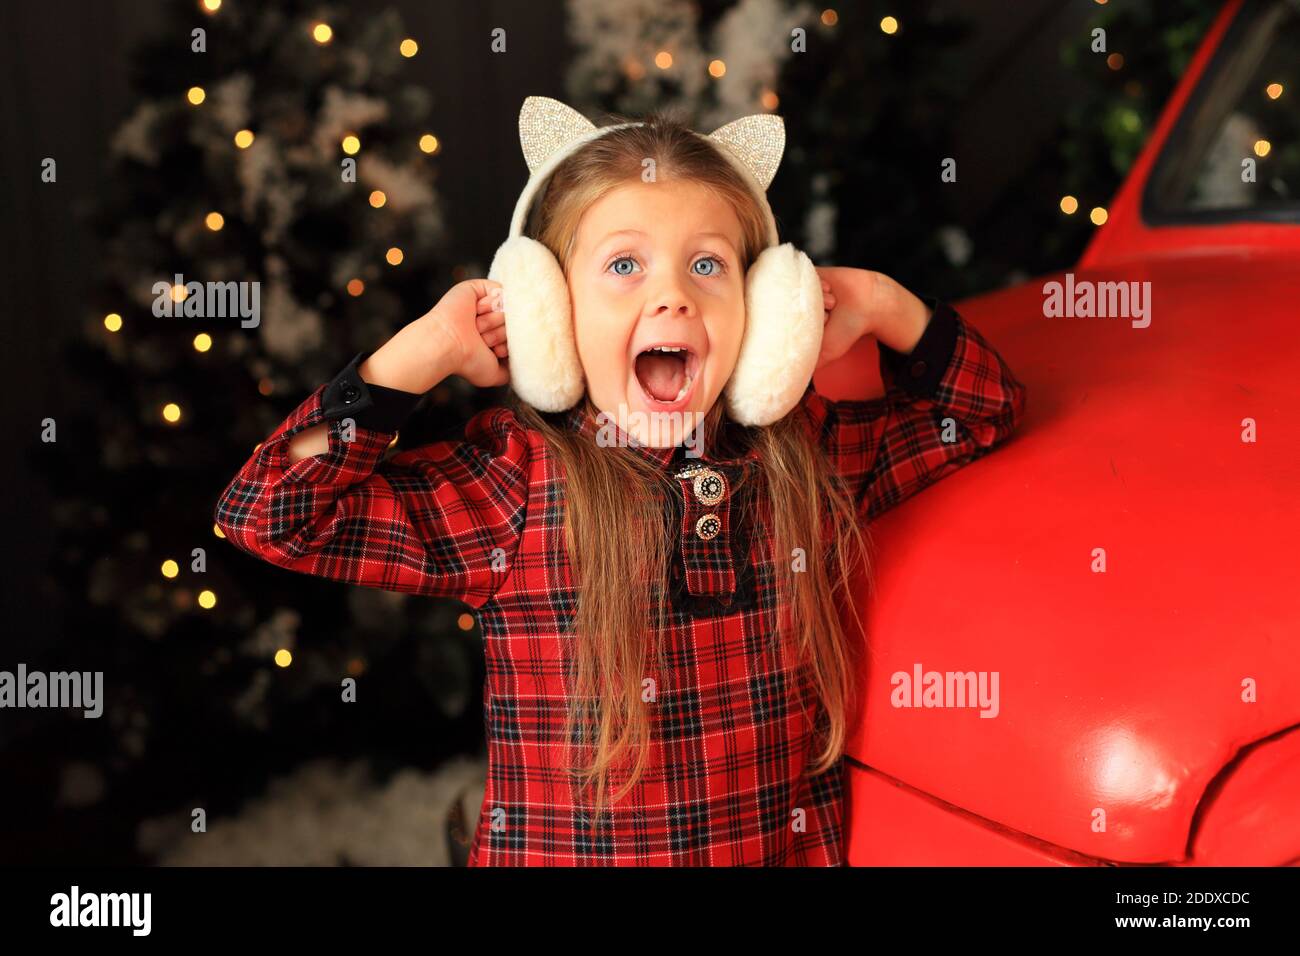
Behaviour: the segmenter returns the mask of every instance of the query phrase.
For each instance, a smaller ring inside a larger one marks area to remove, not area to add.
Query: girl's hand
[[[435,323],[450,340],[456,360],[452,371],[478,387],[491,387],[503,385],[509,381],[508,358],[504,315],[501,305],[501,284],[483,277],[463,281],[452,287],[429,313],[419,321]]]
[[[923,302],[905,288],[883,273],[848,267],[817,267],[821,279],[826,314],[822,346],[816,368],[844,356],[862,335],[872,335],[889,347],[905,353],[910,352],[922,334],[929,319],[929,310]]]

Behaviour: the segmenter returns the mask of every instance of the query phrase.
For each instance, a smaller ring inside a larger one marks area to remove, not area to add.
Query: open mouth
[[[634,364],[635,374],[648,401],[653,404],[672,406],[684,402],[690,395],[698,375],[699,360],[695,353],[687,346],[674,343],[667,343],[646,348],[637,355]]]

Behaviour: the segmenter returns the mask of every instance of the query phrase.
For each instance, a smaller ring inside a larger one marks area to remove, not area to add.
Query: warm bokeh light
[[[897,33],[899,26],[898,20],[892,16],[885,16],[880,22],[880,29],[885,33],[891,35]]]
[[[179,570],[179,565],[175,560],[167,559],[161,564],[161,572],[163,576],[170,579],[177,577]]]
[[[179,284],[174,284],[171,288],[170,298],[175,302],[182,302],[187,297],[188,293],[185,285]]]
[[[1076,212],[1078,208],[1078,201],[1073,195],[1067,195],[1062,197],[1059,204],[1061,211],[1067,214],[1072,214]]]
[[[821,15],[821,21],[824,25],[833,26],[838,22],[838,13],[833,9],[825,9]]]
[[[397,266],[403,261],[404,255],[401,249],[397,247],[391,247],[387,252],[385,257],[387,262],[391,265]]]
[[[288,668],[292,662],[292,654],[287,649],[281,648],[275,653],[274,658],[275,662],[280,668]]]
[[[162,416],[168,423],[174,423],[180,420],[181,416],[181,408],[175,403],[167,403],[162,410]]]
[[[221,213],[213,211],[209,213],[205,218],[205,224],[210,231],[218,231],[222,229],[224,225],[224,218]]]
[[[1099,226],[1104,224],[1108,218],[1107,210],[1103,207],[1094,207],[1090,212],[1090,219],[1092,223]]]
[[[776,110],[779,104],[779,97],[775,92],[769,89],[765,89],[762,93],[760,98],[760,102],[763,108],[767,110]]]
[[[473,616],[467,613],[462,613],[458,618],[458,625],[461,630],[466,631],[472,630],[474,626],[474,620]]]
[[[216,537],[223,539],[226,537],[224,533],[217,524],[214,523],[213,527],[213,531]]]
[[[103,323],[106,329],[111,332],[116,332],[120,330],[122,326],[122,319],[119,313],[110,313],[104,317]]]
[[[209,351],[212,345],[212,337],[207,333],[200,333],[195,336],[192,343],[195,350],[202,353]]]
[[[369,204],[375,208],[381,208],[386,202],[386,196],[384,192],[380,190],[373,190],[369,196]]]
[[[1268,85],[1265,90],[1267,96],[1271,99],[1275,100],[1279,98],[1284,91],[1283,84],[1274,82]]]
[[[251,130],[245,129],[241,129],[234,135],[234,143],[238,148],[245,149],[252,145],[256,136]]]
[[[432,154],[437,152],[440,146],[438,138],[432,134],[426,134],[422,135],[419,141],[419,147],[423,152]]]
[[[715,78],[719,78],[726,74],[726,64],[720,59],[713,59],[708,66],[708,71],[711,76]]]
[[[199,592],[197,599],[199,606],[205,609],[210,609],[216,605],[217,601],[215,593],[206,589]]]
[[[419,48],[417,42],[411,38],[405,38],[400,44],[399,49],[402,56],[408,58],[414,57],[417,53]]]
[[[222,0],[202,0],[201,4],[201,8],[208,13],[214,13],[218,11],[221,5]]]
[[[623,68],[626,75],[630,80],[636,81],[641,79],[645,74],[645,67],[639,60],[632,56],[629,56],[624,59]]]
[[[354,297],[358,297],[364,292],[365,286],[364,282],[359,278],[353,278],[346,284],[346,289],[349,294]]]
[[[352,155],[356,154],[362,146],[359,139],[356,135],[349,134],[343,138],[341,144],[342,148],[347,154]]]
[[[654,61],[656,66],[661,69],[667,69],[671,67],[673,63],[673,56],[667,51],[659,51],[656,55]]]
[[[188,101],[193,105],[199,105],[204,102],[206,95],[205,90],[201,87],[195,86],[188,89],[186,96]]]
[[[1253,148],[1256,155],[1261,158],[1266,157],[1271,150],[1271,142],[1265,139],[1260,139],[1255,142]]]
[[[326,44],[332,39],[333,33],[332,29],[328,24],[322,23],[318,23],[313,26],[312,35],[316,42],[320,44]]]
[[[1115,52],[1108,55],[1106,61],[1109,68],[1115,71],[1122,69],[1124,62],[1124,58],[1122,54]]]
[[[260,395],[269,396],[274,392],[274,385],[272,380],[268,377],[264,377],[259,380],[257,388]]]

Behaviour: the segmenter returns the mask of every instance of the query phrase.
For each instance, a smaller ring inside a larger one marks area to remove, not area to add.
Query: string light
[[[1265,90],[1267,96],[1271,99],[1275,100],[1279,98],[1285,90],[1282,84],[1274,82],[1269,84]]]
[[[1109,68],[1114,71],[1122,69],[1124,62],[1124,58],[1122,54],[1115,52],[1108,55],[1106,62]]]
[[[726,73],[726,66],[724,61],[720,59],[713,59],[708,66],[708,71],[711,76],[715,78],[721,78]]]
[[[234,142],[237,147],[241,149],[246,149],[254,143],[255,135],[251,130],[246,129],[242,129],[234,135]]]
[[[288,668],[292,662],[292,654],[287,649],[281,648],[275,653],[274,658],[275,662],[280,668]]]
[[[187,297],[188,293],[186,287],[181,284],[174,284],[171,289],[171,297],[173,301],[178,303],[183,301]]]
[[[186,96],[188,101],[193,105],[197,106],[204,102],[206,95],[205,90],[201,87],[195,86],[188,89]]]
[[[1103,207],[1094,207],[1090,212],[1090,219],[1092,223],[1099,226],[1104,224],[1108,218],[1108,211]]]
[[[432,154],[437,152],[440,146],[438,137],[427,133],[422,135],[419,141],[419,147],[423,152]]]
[[[224,225],[224,218],[221,213],[215,211],[209,213],[205,218],[205,224],[210,231],[220,231]]]
[[[214,535],[219,538],[223,539],[226,537],[224,533],[218,525],[214,523],[213,528]]]
[[[180,420],[181,416],[181,408],[175,403],[167,403],[162,410],[162,416],[168,423],[174,423]]]
[[[120,330],[122,326],[122,319],[120,315],[116,313],[109,313],[104,318],[103,323],[106,329],[111,332],[116,332]]]
[[[892,16],[885,16],[880,22],[880,28],[885,34],[890,35],[897,33],[899,26],[898,20]]]
[[[395,266],[400,264],[404,260],[404,255],[401,249],[397,247],[391,247],[386,254],[386,261],[391,265]]]
[[[354,297],[358,297],[364,292],[365,286],[364,282],[359,278],[353,278],[346,284],[346,289],[349,294]]]
[[[195,350],[201,353],[207,352],[212,347],[212,337],[207,333],[198,333],[193,340],[193,346]]]
[[[1255,142],[1253,148],[1256,155],[1261,158],[1266,157],[1271,150],[1271,142],[1265,139],[1260,139]]]
[[[461,630],[466,631],[472,630],[474,626],[474,620],[473,616],[467,613],[461,613],[458,618],[458,626]]]
[[[821,22],[827,26],[834,26],[838,21],[838,13],[833,9],[825,9],[821,15]]]
[[[314,25],[312,32],[312,36],[317,43],[323,45],[328,43],[332,40],[333,33],[332,29],[329,25],[322,22]]]
[[[659,51],[656,55],[654,61],[656,66],[662,70],[665,70],[671,67],[673,63],[673,58],[670,52],[666,51]]]
[[[769,89],[765,89],[761,94],[760,101],[763,108],[770,111],[777,109],[779,102],[779,97],[775,92]]]
[[[270,396],[274,390],[272,379],[264,377],[258,381],[258,388],[259,394],[266,396]]]
[[[1066,195],[1061,198],[1059,205],[1062,212],[1068,215],[1074,214],[1077,210],[1079,205],[1077,199],[1071,195]]]
[[[176,578],[179,572],[179,567],[177,561],[170,559],[166,559],[161,566],[161,572],[164,577],[171,579]]]
[[[355,135],[349,134],[343,138],[341,144],[342,148],[347,154],[352,155],[356,154],[361,147],[359,138]]]
[[[623,65],[625,73],[629,79],[634,81],[639,80],[645,75],[645,69],[642,63],[634,57],[628,56],[624,61]]]
[[[418,51],[418,44],[414,39],[406,38],[400,44],[399,49],[402,56],[408,58],[414,57]]]
[[[369,196],[369,204],[375,208],[379,208],[385,205],[386,201],[386,196],[384,192],[380,190],[373,190]]]
[[[204,11],[210,14],[218,11],[221,5],[222,0],[202,0],[201,7]]]
[[[199,592],[197,599],[199,606],[205,609],[210,609],[216,605],[217,601],[216,595],[213,591],[205,589]]]

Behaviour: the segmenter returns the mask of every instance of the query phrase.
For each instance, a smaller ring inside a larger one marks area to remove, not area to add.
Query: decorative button
[[[719,517],[715,514],[712,513],[701,516],[696,523],[696,532],[699,537],[704,540],[709,540],[715,537],[719,532],[721,528],[721,523]]]
[[[926,362],[923,360],[918,360],[911,364],[911,374],[913,378],[921,378],[926,372],[928,367]]]
[[[358,400],[360,396],[360,390],[351,382],[345,382],[341,389],[341,397],[346,404],[350,404]]]
[[[697,500],[706,505],[713,505],[722,500],[726,490],[726,483],[723,475],[711,469],[703,469],[694,476],[693,490]]]

